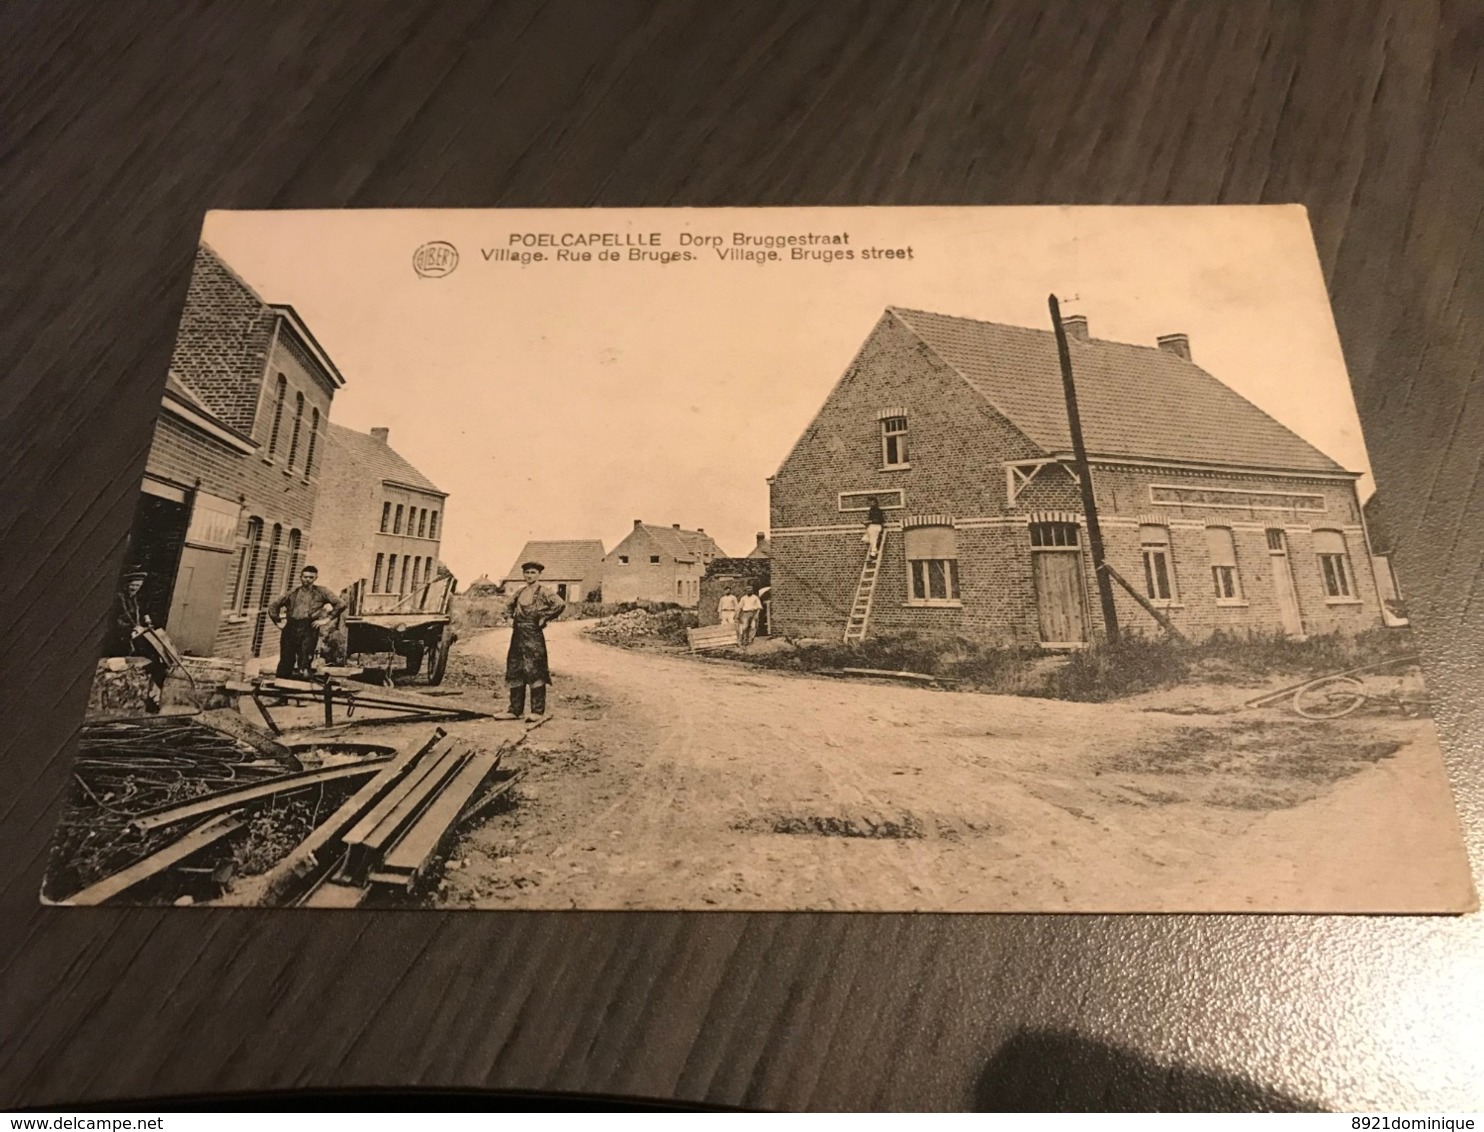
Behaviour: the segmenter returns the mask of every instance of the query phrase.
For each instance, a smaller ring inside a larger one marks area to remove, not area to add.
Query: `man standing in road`
[[[280,629],[280,654],[276,674],[280,679],[308,676],[318,636],[315,621],[329,605],[331,617],[338,618],[345,608],[345,602],[317,583],[317,567],[306,565],[301,572],[300,584],[273,602],[268,611],[269,616]]]
[[[762,604],[753,587],[749,585],[739,604],[739,616],[737,634],[738,644],[745,648],[751,644],[756,635],[758,619],[762,609]]]
[[[544,565],[533,560],[522,564],[524,583],[505,603],[513,626],[507,659],[506,682],[509,688],[509,710],[495,718],[538,720],[546,714],[546,687],[550,682],[544,627],[559,617],[565,606],[564,600],[539,582]],[[530,715],[525,715],[526,685],[530,685]]]
[[[731,586],[727,586],[718,601],[718,612],[719,624],[730,626],[735,625],[738,611],[738,599],[732,591]]]

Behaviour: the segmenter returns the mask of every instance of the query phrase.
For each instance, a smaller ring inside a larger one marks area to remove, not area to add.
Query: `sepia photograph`
[[[1413,503],[1374,481],[1306,212],[1301,206],[211,212],[190,276],[126,549],[103,569],[118,582],[41,897],[46,904],[365,908],[1121,912],[1460,913],[1478,906],[1388,528]]]

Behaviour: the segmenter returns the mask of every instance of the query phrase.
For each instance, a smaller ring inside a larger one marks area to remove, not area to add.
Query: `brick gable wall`
[[[197,253],[170,365],[219,419],[244,433],[253,434],[264,371],[278,316],[208,248],[201,245]]]
[[[888,313],[881,321],[771,482],[774,627],[779,635],[837,638],[842,634],[863,564],[862,512],[840,512],[838,492],[903,490],[906,508],[887,510],[888,532],[870,623],[873,634],[910,630],[958,634],[1010,644],[1035,644],[1040,638],[1028,521],[1035,511],[1082,513],[1080,491],[1070,475],[1055,466],[1044,469],[1009,503],[1003,461],[1038,458],[1033,446]],[[1168,526],[1178,597],[1167,613],[1181,631],[1198,638],[1217,630],[1277,632],[1282,626],[1264,529],[1282,526],[1289,549],[1289,563],[1307,632],[1354,631],[1380,624],[1380,604],[1353,482],[1274,475],[1216,474],[1128,466],[1094,468],[1108,561],[1133,584],[1143,585],[1139,518],[1161,516]],[[950,514],[955,520],[962,607],[926,607],[909,604],[902,517],[923,514]],[[1155,504],[1149,494],[1151,484],[1320,495],[1323,513]],[[1353,601],[1337,601],[1326,596],[1312,532],[1320,527],[1339,530],[1345,539],[1356,593]],[[1205,532],[1207,524],[1232,528],[1244,604],[1217,605]],[[881,469],[879,411],[903,407],[908,415],[910,470]],[[1114,592],[1121,624],[1135,631],[1159,632],[1149,615],[1120,588]],[[1099,625],[1097,593],[1084,531],[1082,561],[1088,618]]]

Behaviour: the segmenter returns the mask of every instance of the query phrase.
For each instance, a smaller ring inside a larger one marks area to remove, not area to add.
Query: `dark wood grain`
[[[1391,498],[1423,501],[1387,514],[1421,634],[1476,868],[1484,857],[1484,580],[1481,210],[1484,206],[1484,12],[1452,3],[712,3],[88,3],[0,5],[0,191],[7,231],[0,310],[0,536],[7,568],[0,624],[0,1106],[296,1086],[433,1085],[592,1090],[766,1107],[1241,1106],[1476,1107],[1483,1103],[1481,921],[1293,918],[162,912],[40,909],[36,894],[204,209],[256,207],[1299,201],[1309,206],[1378,478]]]

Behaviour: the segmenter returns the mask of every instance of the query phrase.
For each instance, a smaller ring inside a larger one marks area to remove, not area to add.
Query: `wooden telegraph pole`
[[[1049,298],[1049,307],[1057,344],[1069,425],[1095,575],[1097,581],[1105,629],[1105,640],[1115,644],[1120,638],[1111,580],[1105,567],[1104,549],[1094,496],[1093,485],[1082,432],[1069,349],[1057,298],[1053,293]]]

